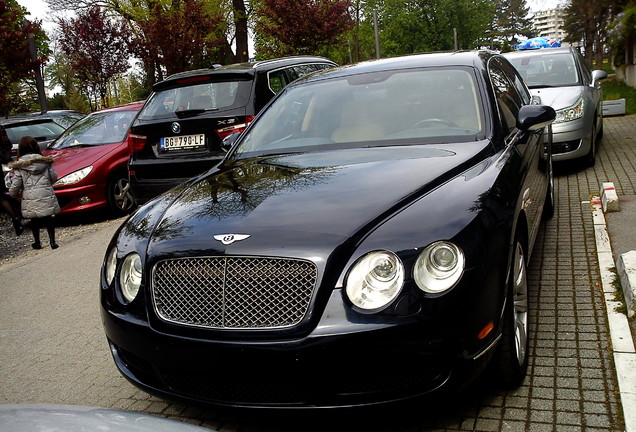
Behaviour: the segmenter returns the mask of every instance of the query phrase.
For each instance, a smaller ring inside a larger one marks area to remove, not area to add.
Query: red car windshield
[[[60,149],[87,146],[97,146],[107,144],[119,143],[124,141],[130,125],[138,111],[125,111],[98,112],[90,115],[79,121],[60,136],[49,148]]]

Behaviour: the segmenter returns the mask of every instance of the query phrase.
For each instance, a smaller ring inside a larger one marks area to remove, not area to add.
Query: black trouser
[[[35,243],[35,244],[40,245],[40,229],[45,227],[48,233],[50,245],[52,246],[56,244],[55,239],[55,228],[54,223],[55,221],[54,216],[46,216],[48,217],[36,218],[32,218],[30,222],[30,227],[32,231]]]

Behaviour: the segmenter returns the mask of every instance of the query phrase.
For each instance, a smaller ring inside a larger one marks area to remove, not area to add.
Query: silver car
[[[516,51],[504,54],[520,73],[537,102],[543,105],[549,105],[556,110],[557,116],[553,126],[553,143],[552,152],[554,161],[570,160],[575,159],[580,160],[587,166],[594,166],[596,157],[597,141],[602,137],[603,129],[602,104],[603,94],[600,81],[608,76],[603,70],[590,71],[579,52],[571,47]]]

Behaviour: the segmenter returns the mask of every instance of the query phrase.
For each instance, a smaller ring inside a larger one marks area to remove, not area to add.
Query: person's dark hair
[[[39,146],[37,142],[33,137],[29,136],[25,136],[20,139],[18,147],[17,154],[18,158],[25,155],[30,154],[37,154],[41,155],[42,154]]]

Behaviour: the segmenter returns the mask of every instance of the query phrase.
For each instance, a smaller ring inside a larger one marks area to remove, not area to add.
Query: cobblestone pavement
[[[613,181],[619,194],[636,194],[636,116],[607,118],[597,166],[583,170],[567,163],[556,167],[557,214],[541,230],[529,268],[531,291],[531,354],[528,378],[517,391],[503,392],[489,386],[486,380],[478,382],[459,397],[441,404],[388,409],[305,412],[252,412],[209,409],[167,401],[148,395],[128,383],[116,370],[107,347],[98,312],[98,284],[99,270],[107,242],[120,221],[114,220],[55,251],[45,250],[14,263],[0,266],[0,403],[60,403],[128,409],[187,421],[225,432],[268,431],[370,431],[607,431],[616,432],[625,430],[611,351],[604,299],[600,285],[589,196],[598,193],[602,182]],[[73,262],[73,271],[65,271],[62,262]]]

